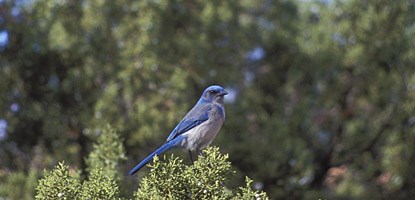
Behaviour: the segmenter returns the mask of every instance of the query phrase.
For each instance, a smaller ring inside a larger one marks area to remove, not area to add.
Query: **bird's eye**
[[[214,94],[216,92],[213,90],[208,91],[212,94]]]

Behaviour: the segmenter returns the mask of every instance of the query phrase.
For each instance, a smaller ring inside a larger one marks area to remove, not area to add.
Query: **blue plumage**
[[[135,173],[150,161],[155,155],[159,155],[164,152],[172,148],[179,147],[189,150],[189,154],[193,149],[199,152],[211,143],[216,136],[222,125],[225,119],[224,97],[227,93],[221,86],[213,85],[206,89],[196,104],[187,114],[183,119],[174,129],[170,134],[165,144],[148,156],[132,169],[129,173],[130,176]]]
[[[208,114],[211,109],[212,109],[211,105],[210,105],[206,103],[201,104],[203,105],[198,105],[193,107],[178,125],[176,126],[167,139],[167,141],[169,141],[174,138],[178,135],[180,135],[195,127],[199,125],[205,121],[208,120],[209,116]]]

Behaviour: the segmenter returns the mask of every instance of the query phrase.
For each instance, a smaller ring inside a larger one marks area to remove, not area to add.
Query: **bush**
[[[264,192],[260,192],[252,191],[250,185],[252,181],[247,178],[245,187],[240,187],[240,191],[236,193],[226,187],[227,180],[236,173],[231,168],[231,164],[228,160],[228,154],[223,155],[219,152],[219,148],[215,147],[209,147],[203,151],[203,153],[193,165],[187,166],[178,158],[173,155],[169,156],[163,156],[164,160],[163,162],[157,157],[154,158],[153,164],[149,165],[150,172],[147,176],[143,178],[139,184],[139,188],[135,194],[136,199],[268,199]]]
[[[39,180],[39,184],[36,188],[37,194],[35,198],[44,200],[45,199],[78,199],[81,186],[80,182],[78,178],[80,176],[70,176],[69,171],[69,167],[63,164],[65,162],[60,162],[51,173],[45,170],[45,174],[43,178]]]
[[[119,177],[117,175],[120,161],[126,160],[125,151],[122,141],[118,133],[108,125],[106,127],[97,138],[97,142],[93,145],[93,149],[86,160],[87,166],[88,166],[87,170],[91,172],[92,169],[102,169],[107,176],[115,177]]]
[[[162,161],[156,156],[153,160],[153,164],[149,165],[151,171],[139,183],[139,188],[134,194],[135,199],[258,199],[268,199],[264,192],[253,191],[250,185],[252,181],[248,177],[246,180],[246,186],[239,188],[239,191],[233,191],[226,186],[227,182],[235,173],[232,169],[231,164],[228,160],[228,155],[221,154],[218,147],[209,147],[203,151],[203,153],[193,165],[188,166],[184,165],[182,160],[173,155],[167,156],[163,156],[164,160]],[[117,180],[122,180],[118,168],[119,162],[125,158],[124,151],[120,138],[116,132],[108,126],[98,138],[98,140],[89,156],[87,160],[89,173],[85,181],[82,182],[79,173],[69,173],[69,167],[62,162],[57,165],[54,170],[50,171],[45,170],[44,177],[39,180],[39,184],[36,188],[36,199],[119,199],[119,186]]]
[[[89,177],[88,175],[88,180],[83,183],[81,198],[84,199],[116,199],[118,196],[119,191],[118,186],[115,180],[110,176],[105,175],[104,171],[102,169],[94,168],[90,173]]]

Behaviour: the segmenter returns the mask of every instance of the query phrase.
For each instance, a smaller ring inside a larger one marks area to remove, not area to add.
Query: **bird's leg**
[[[193,165],[194,163],[192,156],[191,150],[188,150],[191,162],[192,162]]]
[[[203,151],[201,150],[197,150],[199,156],[203,156]]]

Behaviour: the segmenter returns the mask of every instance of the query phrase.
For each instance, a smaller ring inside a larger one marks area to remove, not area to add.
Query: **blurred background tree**
[[[227,121],[214,144],[230,155],[229,159],[242,175],[234,180],[235,185],[242,185],[245,174],[254,179],[254,187],[265,190],[271,198],[365,198],[369,197],[405,199],[415,194],[415,171],[410,167],[415,165],[415,75],[415,3],[410,0],[372,0],[224,1],[145,1],[121,0],[113,1],[95,0],[87,1],[65,0],[1,0],[0,10],[0,188],[24,188],[13,194],[11,190],[0,189],[0,197],[30,198],[34,192],[33,185],[21,180],[35,180],[41,170],[52,167],[62,160],[85,171],[87,167],[85,160],[92,147],[92,143],[99,135],[103,122],[107,121],[121,133],[129,160],[121,169],[125,172],[164,141],[169,132],[195,102],[204,88],[211,84],[221,84],[232,92],[227,97]],[[136,189],[136,181],[126,177],[125,185],[131,189],[120,191],[131,194]]]

